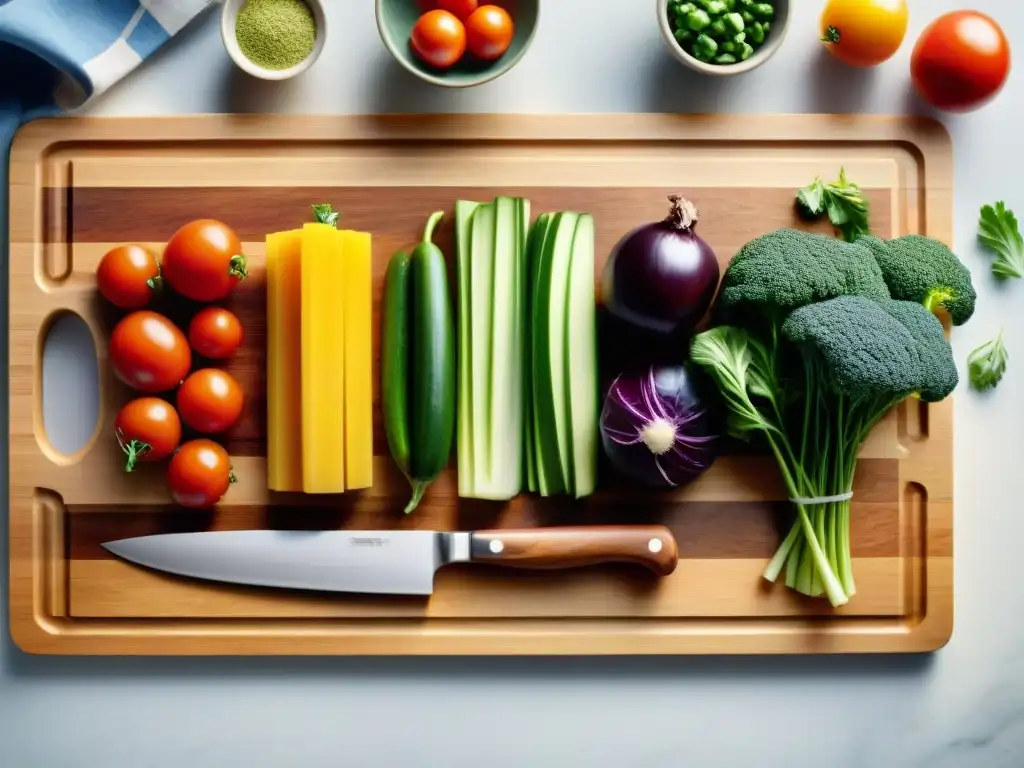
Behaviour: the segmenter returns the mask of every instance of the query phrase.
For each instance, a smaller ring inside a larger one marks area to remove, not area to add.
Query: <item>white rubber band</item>
[[[845,501],[851,499],[853,495],[852,491],[845,493],[827,496],[808,498],[794,498],[788,499],[793,503],[801,505],[811,505],[838,502]]]

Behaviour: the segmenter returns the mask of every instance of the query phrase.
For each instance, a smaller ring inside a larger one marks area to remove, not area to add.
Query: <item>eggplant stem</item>
[[[699,216],[699,211],[693,203],[681,195],[677,194],[667,196],[671,206],[669,213],[665,220],[669,225],[678,230],[687,230],[697,223]]]

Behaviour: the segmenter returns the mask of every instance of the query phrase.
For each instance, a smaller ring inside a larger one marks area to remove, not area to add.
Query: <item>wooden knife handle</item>
[[[470,560],[474,562],[538,569],[561,569],[613,562],[624,562],[643,565],[662,577],[674,571],[678,558],[676,541],[668,528],[656,525],[639,526],[603,526],[559,527],[515,530],[486,530],[472,532],[470,540]]]

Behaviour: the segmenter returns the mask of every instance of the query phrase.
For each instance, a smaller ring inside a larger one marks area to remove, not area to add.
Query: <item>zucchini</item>
[[[522,488],[522,446],[523,434],[522,411],[522,321],[518,311],[520,303],[517,299],[520,287],[523,244],[519,224],[518,203],[510,197],[497,197],[494,202],[495,227],[492,260],[490,377],[487,391],[489,424],[486,431],[489,447],[491,489],[495,498],[513,498]]]
[[[564,211],[539,217],[530,234],[531,302],[530,360],[532,385],[531,442],[537,491],[543,496],[567,493],[579,498],[594,492],[597,476],[599,398],[597,381],[596,308],[594,293],[594,221],[592,215]]]
[[[411,454],[411,474],[416,489],[421,491],[442,472],[449,460],[455,424],[455,364],[454,335],[445,258],[439,248],[431,242],[434,228],[443,214],[437,211],[428,221],[423,240],[411,255],[410,282],[410,335],[413,340],[411,355],[411,423],[410,432]],[[407,513],[420,501],[415,494]]]
[[[595,257],[595,230],[593,216],[582,213],[577,220],[571,250],[571,259],[568,270],[567,309],[565,320],[565,375],[569,434],[571,477],[571,492],[577,499],[591,494],[596,487],[599,432],[599,408],[596,331],[596,307],[594,287]]]
[[[407,515],[416,508],[427,489],[447,465],[455,429],[455,353],[446,264],[440,249],[432,241],[433,231],[444,212],[439,211],[431,215],[425,228],[423,239],[410,256],[400,252],[393,256],[386,278],[382,336],[382,392],[385,429],[392,455],[412,486],[412,496],[404,510]]]
[[[541,495],[565,493],[571,488],[570,438],[565,396],[566,386],[565,327],[568,274],[572,244],[578,213],[560,211],[553,216],[545,238],[536,279],[533,309],[533,361],[535,421],[539,483],[547,486],[546,492],[541,484]]]
[[[386,272],[382,312],[381,345],[381,395],[384,430],[391,454],[396,464],[405,476],[409,477],[411,464],[408,419],[408,334],[409,324],[408,305],[410,258],[407,252],[398,251],[391,258]]]
[[[456,251],[458,295],[458,420],[457,448],[458,478],[458,495],[464,497],[472,497],[474,480],[472,417],[473,402],[471,344],[471,303],[470,299],[471,271],[471,239],[473,214],[480,204],[476,202],[459,200],[455,204]]]
[[[548,366],[546,380],[551,391],[549,396],[553,405],[553,418],[551,423],[555,440],[548,440],[548,449],[560,467],[562,482],[559,487],[559,492],[568,492],[572,487],[571,437],[569,429],[567,401],[565,395],[569,381],[566,361],[565,330],[567,311],[568,268],[571,260],[571,250],[578,214],[573,212],[562,212],[558,224],[548,242],[550,253],[545,256],[550,265],[550,274],[542,310],[546,315],[546,351]]]
[[[481,204],[472,216],[470,266],[470,337],[472,408],[471,414],[473,475],[472,484],[474,498],[490,498],[491,460],[489,425],[492,329],[493,251],[495,235],[495,208],[493,204]]]
[[[555,492],[562,482],[560,468],[550,460],[554,455],[547,446],[553,418],[553,404],[550,399],[550,381],[540,373],[549,367],[543,358],[545,345],[540,342],[546,336],[542,333],[545,314],[537,310],[544,305],[540,299],[541,287],[548,271],[544,257],[548,248],[547,242],[554,230],[558,215],[543,213],[532,228],[529,259],[530,269],[530,295],[529,318],[530,332],[529,365],[531,396],[531,427],[529,448],[532,455],[538,491],[543,497]]]
[[[524,350],[523,381],[524,411],[524,469],[527,480],[527,490],[538,493],[541,489],[537,471],[533,395],[534,380],[533,373],[533,306],[534,278],[551,216],[547,213],[543,213],[538,216],[537,222],[529,230],[526,240],[525,263],[522,272],[523,283],[522,294],[524,302],[523,313],[523,340]],[[528,225],[529,216],[527,212],[523,224]]]
[[[526,238],[530,204],[522,198],[499,196],[489,203],[456,202],[460,273],[459,451],[459,495],[492,500],[509,500],[522,490],[526,468],[524,411],[527,406],[525,370],[528,292],[526,280]]]

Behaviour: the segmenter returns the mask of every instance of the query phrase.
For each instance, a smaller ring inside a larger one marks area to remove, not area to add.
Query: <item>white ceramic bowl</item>
[[[723,65],[704,62],[687,53],[679,44],[674,35],[668,16],[668,5],[676,0],[656,0],[656,10],[662,38],[674,57],[689,68],[708,75],[721,76],[740,74],[755,69],[774,55],[782,44],[789,28],[790,0],[773,0],[775,15],[771,30],[762,46],[758,48],[749,59],[729,65]]]
[[[235,32],[236,19],[240,9],[247,0],[223,0],[220,26],[222,39],[229,56],[238,67],[252,76],[266,80],[285,80],[306,71],[316,61],[323,49],[327,33],[326,15],[321,0],[303,0],[312,12],[317,30],[313,49],[303,61],[293,67],[277,70],[264,68],[254,63],[246,57],[239,47]]]

